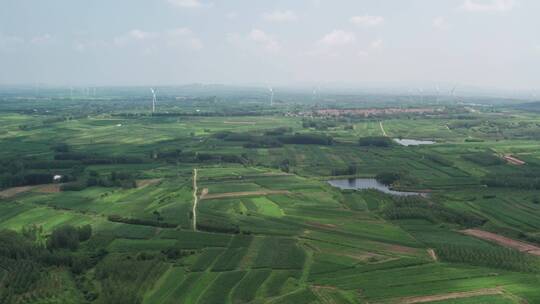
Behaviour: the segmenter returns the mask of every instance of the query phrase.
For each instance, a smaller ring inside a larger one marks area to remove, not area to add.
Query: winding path
[[[196,210],[198,203],[198,199],[197,194],[198,190],[197,181],[197,169],[194,169],[193,172],[193,198],[194,200],[192,212],[193,218],[193,230],[196,231],[197,231],[197,217]]]

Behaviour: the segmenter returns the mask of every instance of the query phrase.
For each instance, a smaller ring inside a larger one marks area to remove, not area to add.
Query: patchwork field
[[[535,135],[540,116],[503,108],[472,113],[453,105],[431,115],[403,114],[380,117],[321,117],[301,116],[301,110],[269,111],[257,116],[258,107],[248,103],[217,107],[195,99],[181,106],[172,102],[163,106],[171,111],[152,115],[141,114],[137,106],[104,103],[97,109],[75,116],[82,103],[68,109],[69,101],[57,101],[61,116],[50,117],[41,104],[28,101],[25,107],[36,107],[37,114],[24,111],[18,103],[0,105],[0,144],[8,149],[1,149],[0,228],[0,303],[352,303],[540,303],[540,258],[534,255],[540,243],[540,151]],[[423,196],[395,196],[372,189],[342,190],[328,185],[327,179],[372,178],[393,190],[422,191]],[[402,146],[391,140],[397,138],[435,141],[431,145]],[[511,154],[526,163],[519,166],[508,163],[503,157]],[[222,113],[252,109],[247,115]]]

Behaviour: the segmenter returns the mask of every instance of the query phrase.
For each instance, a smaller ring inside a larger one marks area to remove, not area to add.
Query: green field
[[[502,106],[477,109],[474,113],[459,105],[445,105],[435,114],[401,114],[372,117],[357,116],[321,117],[301,114],[312,109],[312,105],[284,105],[282,109],[269,109],[249,100],[218,104],[195,98],[179,105],[173,98],[164,102],[164,112],[149,116],[139,103],[111,99],[90,101],[57,99],[46,105],[29,99],[17,102],[6,96],[0,107],[0,182],[0,263],[0,303],[355,303],[403,303],[409,298],[475,292],[480,294],[433,303],[540,303],[540,258],[459,232],[465,229],[480,229],[534,245],[540,243],[540,152],[539,135],[540,115]],[[327,179],[378,178],[386,174],[397,177],[390,183],[393,190],[420,191],[425,195],[403,198],[373,190],[341,190],[328,185]],[[389,137],[436,141],[434,145],[402,146],[395,143],[380,146],[359,144],[360,137],[381,142],[381,123]],[[90,224],[90,237],[60,235],[67,226],[78,232]],[[507,163],[502,156],[511,154],[527,163],[520,166]],[[194,182],[197,186],[198,205],[193,215]],[[64,179],[53,184],[52,175],[62,175]],[[483,290],[497,289],[498,294],[482,294]],[[52,241],[57,237],[69,238],[65,243]],[[193,169],[198,169],[197,181],[193,180]]]

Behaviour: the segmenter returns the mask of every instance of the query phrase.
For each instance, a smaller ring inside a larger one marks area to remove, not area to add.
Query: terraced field
[[[526,113],[521,128],[510,119],[489,112],[473,114],[461,112],[459,107],[431,117],[383,117],[386,136],[435,140],[437,144],[422,146],[361,146],[358,138],[381,139],[380,119],[351,117],[342,119],[296,117],[282,113],[254,116],[141,115],[130,109],[109,114],[98,113],[50,122],[39,115],[0,113],[0,142],[9,148],[0,151],[6,161],[1,163],[4,172],[23,172],[30,181],[52,175],[66,176],[61,182],[32,185],[7,185],[21,181],[5,173],[0,198],[0,240],[24,253],[13,254],[0,250],[0,302],[13,303],[215,303],[521,303],[540,303],[540,260],[533,255],[502,246],[498,242],[461,233],[465,229],[478,229],[533,246],[540,238],[540,190],[527,180],[535,180],[540,156],[537,143],[530,138],[531,124],[540,122],[540,118]],[[425,197],[396,197],[373,190],[340,190],[329,185],[325,180],[351,177],[380,178],[390,174],[396,177],[389,185],[396,190],[426,190]],[[91,236],[79,239],[75,248],[56,248],[52,240],[67,227],[81,229],[90,224]],[[499,159],[509,153],[527,162],[522,166],[514,166]],[[12,290],[9,281],[29,282]],[[511,185],[497,176],[509,177]],[[194,195],[199,203],[194,209]],[[504,138],[510,134],[520,138]]]

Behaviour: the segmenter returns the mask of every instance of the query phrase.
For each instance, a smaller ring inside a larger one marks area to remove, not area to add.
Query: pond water
[[[394,139],[394,141],[401,145],[405,146],[409,146],[428,145],[434,144],[437,142],[425,140],[406,139]]]
[[[374,189],[388,194],[400,196],[404,196],[423,195],[420,193],[414,192],[410,192],[396,191],[391,189],[387,186],[383,184],[372,178],[350,178],[352,179],[329,180],[328,183],[333,186],[341,189],[348,190],[353,190]]]

